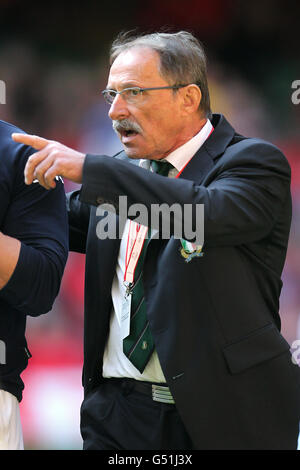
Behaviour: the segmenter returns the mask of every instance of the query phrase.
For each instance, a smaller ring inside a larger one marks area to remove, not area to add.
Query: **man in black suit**
[[[22,399],[24,385],[20,375],[26,367],[30,356],[25,337],[26,317],[39,315],[49,311],[58,293],[68,253],[68,235],[67,216],[63,183],[59,180],[56,190],[49,192],[38,184],[26,186],[24,182],[24,170],[28,157],[35,151],[30,147],[13,142],[11,138],[12,132],[23,132],[7,122],[0,121],[0,273],[0,450],[23,450],[23,438],[19,410],[19,403]]]
[[[84,359],[83,379],[85,396],[81,412],[81,428],[85,449],[295,449],[297,445],[299,414],[299,370],[292,362],[288,344],[280,333],[279,298],[291,219],[290,168],[283,154],[272,144],[237,134],[222,114],[211,115],[204,53],[198,41],[190,33],[180,32],[173,34],[154,34],[134,38],[126,36],[116,39],[111,52],[111,65],[107,88],[103,93],[110,106],[109,115],[124,147],[116,157],[85,155],[55,142],[38,137],[13,136],[15,140],[30,144],[39,151],[28,162],[25,172],[27,185],[36,177],[45,188],[55,188],[54,176],[61,175],[83,185],[80,190],[69,195],[70,248],[86,254]],[[153,208],[163,208],[171,208],[176,204],[182,209],[182,218],[170,213],[148,219],[149,231],[136,222],[133,208],[150,213]],[[96,208],[109,203],[113,221],[121,226],[121,239],[102,238],[107,214]],[[204,245],[197,237],[199,208],[204,205]],[[194,236],[176,236],[176,227],[183,228],[187,224],[194,229]],[[120,202],[125,195],[128,209],[128,220],[124,225]],[[162,234],[167,218],[171,236],[167,240]],[[163,174],[163,163],[171,164]]]

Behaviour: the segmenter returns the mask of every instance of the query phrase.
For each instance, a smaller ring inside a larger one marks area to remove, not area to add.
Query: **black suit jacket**
[[[129,204],[142,203],[150,209],[152,204],[204,204],[205,228],[204,255],[186,263],[180,253],[180,241],[172,237],[168,240],[152,240],[148,247],[143,276],[149,322],[163,371],[187,430],[197,449],[296,449],[299,418],[299,370],[292,362],[288,344],[280,333],[279,303],[281,276],[286,254],[291,219],[290,168],[283,154],[273,145],[258,139],[248,138],[238,135],[222,115],[213,115],[214,131],[188,164],[178,179],[165,178],[139,167],[122,152],[114,158],[87,155],[84,167],[83,185],[80,193],[73,193],[69,200],[71,235],[70,244],[72,249],[86,253],[84,364],[83,381],[86,395],[101,383],[102,357],[107,338],[112,304],[111,287],[121,240],[99,240],[96,235],[97,222],[96,206],[106,201],[118,208],[119,196],[126,195]]]

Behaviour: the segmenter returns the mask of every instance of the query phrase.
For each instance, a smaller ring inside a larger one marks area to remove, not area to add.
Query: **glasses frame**
[[[144,92],[145,91],[159,90],[170,89],[174,89],[174,90],[182,88],[190,85],[192,84],[182,84],[178,85],[169,86],[155,87],[150,87],[146,88],[136,87],[132,87],[126,88],[120,91],[118,91],[111,89],[106,89],[101,92],[106,102],[111,106],[113,102],[117,95],[121,95],[125,92],[129,90],[137,90],[140,94]],[[111,101],[108,99],[107,92],[113,92],[115,95]]]

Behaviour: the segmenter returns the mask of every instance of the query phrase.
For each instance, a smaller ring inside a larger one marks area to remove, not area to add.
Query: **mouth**
[[[131,130],[123,130],[119,131],[121,141],[123,142],[121,143],[127,143],[131,141],[137,136],[139,135],[139,133],[135,131]]]
[[[138,135],[142,133],[142,129],[139,124],[128,119],[124,119],[122,120],[114,120],[113,123],[113,128],[114,130],[118,135],[120,139],[123,144],[128,144],[132,142]]]

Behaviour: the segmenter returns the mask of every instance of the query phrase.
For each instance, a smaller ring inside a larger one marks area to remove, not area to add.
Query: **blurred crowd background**
[[[282,333],[291,345],[300,337],[300,132],[300,106],[292,103],[292,82],[300,79],[299,23],[300,3],[291,1],[255,0],[249,2],[238,0],[163,0],[119,2],[39,2],[11,0],[0,0],[0,79],[6,83],[6,104],[0,104],[0,119],[8,121],[31,133],[57,140],[84,152],[111,155],[120,150],[120,145],[107,116],[108,108],[99,92],[105,87],[108,70],[108,50],[111,42],[120,31],[135,29],[139,32],[186,29],[194,33],[202,42],[207,52],[209,84],[213,111],[223,113],[240,134],[260,137],[277,145],[284,151],[292,168],[293,219],[286,265],[284,270],[281,303]],[[27,338],[32,355],[28,368],[23,374],[25,390],[21,408],[26,449],[80,449],[82,444],[79,429],[79,410],[82,398],[81,377],[82,355],[84,256],[70,253],[59,295],[51,312],[38,318],[28,318]],[[65,181],[66,192],[77,187]]]

